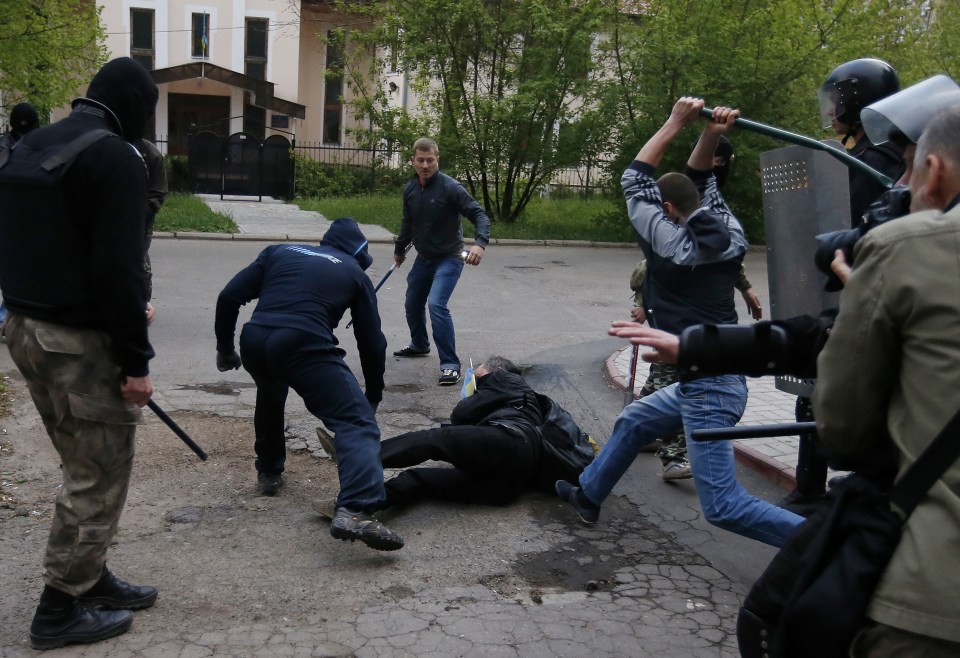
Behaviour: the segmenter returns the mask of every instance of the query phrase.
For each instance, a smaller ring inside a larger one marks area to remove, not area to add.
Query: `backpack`
[[[581,430],[568,411],[547,396],[537,393],[536,397],[544,419],[543,425],[539,429],[543,451],[538,477],[538,486],[546,491],[553,492],[555,482],[562,479],[573,483],[577,482],[580,474],[593,460],[600,448],[591,436]]]

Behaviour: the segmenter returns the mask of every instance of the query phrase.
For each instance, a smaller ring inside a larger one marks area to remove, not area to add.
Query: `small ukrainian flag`
[[[472,359],[470,361],[470,366],[466,372],[465,372],[460,394],[462,400],[472,395],[476,392],[477,385]]]

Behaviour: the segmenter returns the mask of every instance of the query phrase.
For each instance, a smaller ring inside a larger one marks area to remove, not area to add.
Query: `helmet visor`
[[[833,127],[833,121],[837,113],[837,104],[840,97],[840,93],[834,84],[827,84],[818,89],[818,97],[822,127],[825,129]]]

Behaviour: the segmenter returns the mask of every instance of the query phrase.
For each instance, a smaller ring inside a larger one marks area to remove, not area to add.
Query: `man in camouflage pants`
[[[126,632],[132,624],[132,610],[152,606],[158,595],[155,587],[132,585],[116,578],[106,567],[106,552],[116,532],[131,476],[135,428],[152,393],[148,362],[155,355],[148,339],[145,314],[146,294],[143,254],[147,176],[142,157],[131,144],[142,137],[159,95],[149,72],[129,57],[109,61],[92,80],[85,97],[76,100],[69,118],[32,132],[0,162],[0,279],[8,306],[7,337],[10,354],[22,374],[61,463],[63,483],[58,493],[44,564],[44,588],[30,628],[31,646],[48,650],[71,643],[93,643]]]

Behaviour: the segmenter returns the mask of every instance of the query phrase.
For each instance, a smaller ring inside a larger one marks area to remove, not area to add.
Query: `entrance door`
[[[169,129],[169,153],[173,155],[186,155],[188,151],[188,135],[208,131],[225,138],[229,133],[230,98],[226,96],[219,96],[170,93],[168,97]]]

